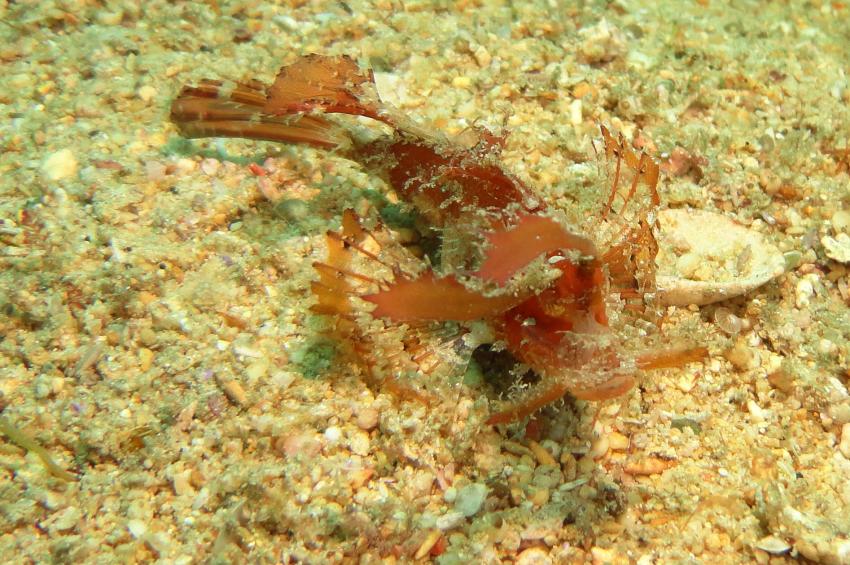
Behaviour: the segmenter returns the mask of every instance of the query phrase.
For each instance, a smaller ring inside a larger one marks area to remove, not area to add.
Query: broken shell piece
[[[766,536],[758,541],[755,545],[757,548],[774,555],[781,555],[787,553],[792,547],[784,540],[775,536]]]
[[[657,281],[659,302],[664,305],[704,305],[737,296],[759,287],[784,272],[784,259],[782,254],[760,234],[743,226],[721,214],[691,209],[671,209],[661,211],[658,216],[660,226]]]
[[[841,263],[850,263],[850,236],[844,233],[839,233],[836,237],[825,236],[821,240],[825,253],[829,258]]]

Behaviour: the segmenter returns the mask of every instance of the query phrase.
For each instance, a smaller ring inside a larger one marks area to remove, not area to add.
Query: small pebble
[[[605,455],[609,448],[609,439],[606,433],[594,439],[587,454],[587,456],[593,459],[597,459]]]
[[[748,346],[744,340],[739,338],[733,347],[723,354],[738,371],[743,371],[751,369],[756,365],[756,357],[752,348]]]
[[[548,451],[535,441],[530,441],[529,444],[530,449],[535,456],[539,464],[542,465],[558,466],[558,462],[554,458]]]
[[[368,455],[370,451],[370,439],[367,433],[358,429],[357,431],[352,432],[349,441],[349,447],[352,452],[357,455],[364,456]]]
[[[442,532],[438,529],[429,532],[418,549],[413,558],[417,560],[424,558],[431,550],[440,538],[442,536]]]
[[[593,565],[599,565],[611,563],[615,563],[617,558],[617,557],[613,550],[596,546],[596,547],[591,548],[592,561]]]
[[[51,491],[47,491],[44,497],[43,502],[44,506],[49,510],[57,510],[62,507],[65,503],[65,498],[60,494]]]
[[[141,371],[146,371],[150,369],[152,365],[154,358],[154,352],[150,349],[144,347],[139,349],[138,355],[139,357],[139,367]]]
[[[187,470],[182,472],[177,473],[173,476],[172,483],[175,494],[179,496],[187,494],[194,494],[194,489],[191,485],[190,480],[191,470]]]
[[[623,467],[624,472],[632,475],[649,476],[647,475],[659,474],[668,469],[676,465],[675,461],[669,461],[654,457],[648,457],[641,460],[629,462]]]
[[[472,83],[470,77],[466,76],[456,76],[452,81],[452,85],[457,88],[468,88]]]
[[[549,501],[550,495],[550,490],[547,488],[538,488],[532,492],[528,499],[531,501],[534,506],[539,507],[543,506]]]
[[[159,181],[165,178],[167,174],[166,166],[162,163],[157,161],[147,161],[144,166],[147,179],[151,181]]]
[[[51,530],[62,531],[66,531],[72,529],[80,521],[81,513],[79,509],[75,507],[68,507],[58,513],[50,527]]]
[[[363,430],[368,431],[372,430],[377,426],[379,418],[379,412],[373,408],[364,408],[359,410],[356,417],[356,425]]]
[[[374,471],[371,469],[360,469],[354,471],[350,473],[349,478],[349,483],[352,489],[356,490],[360,488],[374,475]]]
[[[450,503],[454,502],[457,496],[457,490],[454,486],[450,486],[444,491],[443,498],[445,502]]]
[[[459,489],[455,500],[454,507],[456,511],[461,513],[464,517],[470,517],[479,512],[486,498],[488,491],[486,485],[479,483],[472,483]]]
[[[157,90],[153,87],[149,85],[144,85],[138,89],[137,94],[140,99],[145,102],[148,103],[155,99],[157,96]]]
[[[804,309],[810,305],[810,300],[814,295],[814,286],[810,276],[806,276],[798,281],[795,290],[795,303],[797,308]]]
[[[823,245],[825,254],[830,258],[841,263],[850,263],[850,236],[846,233],[840,233],[835,237],[826,236],[821,239],[821,244]]]
[[[480,45],[475,49],[473,54],[479,66],[483,68],[488,67],[492,61],[492,57],[488,51],[484,46]]]
[[[768,415],[768,411],[762,409],[754,400],[750,399],[747,402],[747,407],[750,414],[752,422],[757,424],[764,422]]]
[[[245,375],[250,383],[265,378],[269,369],[269,363],[267,359],[263,358],[248,365],[245,370]]]
[[[335,444],[339,442],[342,436],[342,430],[337,426],[330,426],[325,430],[324,435],[329,444]]]
[[[42,165],[42,171],[49,180],[54,181],[74,176],[77,171],[78,163],[76,157],[70,149],[62,149],[52,154],[46,158]]]
[[[580,98],[572,101],[569,105],[569,120],[572,125],[581,125],[583,118],[583,104]]]
[[[836,232],[850,233],[850,211],[845,210],[835,211],[831,219],[832,226]]]
[[[630,441],[628,437],[620,433],[616,432],[613,432],[608,435],[609,448],[614,451],[624,451],[628,449],[630,444]]]
[[[547,551],[540,547],[532,547],[527,549],[526,549],[520,553],[515,561],[516,565],[551,565],[553,562]]]
[[[116,10],[98,10],[95,17],[98,23],[107,26],[114,26],[120,24],[123,18],[124,14],[120,8]]]
[[[234,380],[220,381],[219,385],[229,400],[235,404],[242,407],[246,406],[248,402],[247,396],[243,388],[239,382]]]
[[[435,526],[441,530],[448,530],[456,527],[464,520],[464,516],[461,512],[455,511],[449,511],[444,515],[437,518]]]
[[[127,528],[130,533],[134,539],[138,539],[142,537],[147,531],[147,527],[146,523],[142,520],[136,519],[132,519],[127,522]]]
[[[201,161],[200,167],[202,172],[208,176],[214,176],[218,171],[220,167],[221,163],[216,159],[210,158],[206,158]]]
[[[784,540],[775,536],[766,536],[758,541],[755,545],[757,548],[771,554],[778,555],[786,553],[791,549],[791,546]]]

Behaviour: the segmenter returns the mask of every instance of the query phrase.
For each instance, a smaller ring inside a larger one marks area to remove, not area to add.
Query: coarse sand
[[[444,563],[850,563],[850,269],[846,245],[850,224],[850,37],[846,2],[461,0],[226,2],[44,0],[0,3],[0,561],[11,563]],[[596,167],[592,146],[602,124],[644,144],[666,171],[659,186],[664,207],[718,212],[761,234],[784,254],[786,273],[744,296],[712,305],[669,307],[664,326],[666,339],[695,341],[711,350],[705,362],[645,374],[627,395],[601,404],[568,399],[543,410],[532,422],[497,428],[483,424],[504,392],[476,367],[436,383],[414,375],[441,397],[428,405],[405,401],[368,383],[344,358],[310,310],[311,263],[322,256],[324,231],[338,226],[342,211],[386,199],[383,182],[330,152],[239,140],[184,140],[168,120],[168,107],[182,85],[205,77],[271,80],[280,66],[310,53],[348,54],[374,69],[383,95],[415,120],[454,136],[476,124],[508,132],[503,163],[556,208],[568,210],[589,168]]]

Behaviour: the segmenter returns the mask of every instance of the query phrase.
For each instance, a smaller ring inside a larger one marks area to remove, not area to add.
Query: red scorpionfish
[[[397,197],[413,206],[430,229],[442,234],[440,265],[433,266],[394,240],[391,230],[379,224],[370,229],[349,209],[343,214],[341,231],[327,233],[328,258],[314,264],[319,279],[311,286],[318,302],[312,310],[335,317],[335,331],[346,338],[371,377],[398,394],[426,399],[398,379],[404,372],[428,370],[439,362],[440,340],[431,329],[443,322],[458,322],[467,344],[493,341],[538,374],[540,381],[521,392],[488,420],[490,424],[515,422],[569,393],[580,399],[602,400],[622,395],[632,387],[638,370],[677,366],[705,357],[704,347],[635,352],[623,329],[637,319],[653,319],[654,263],[657,247],[653,233],[653,214],[660,201],[656,189],[660,168],[648,155],[634,150],[602,126],[604,157],[613,164],[613,181],[608,199],[581,229],[571,225],[497,162],[503,139],[483,130],[476,132],[477,142],[464,144],[422,127],[379,99],[372,72],[345,56],[307,55],[282,68],[271,86],[255,81],[231,83],[209,80],[184,88],[171,107],[171,118],[185,137],[235,137],[302,144],[331,149],[383,178]],[[330,113],[367,117],[389,126],[390,134],[382,136],[329,117]],[[615,214],[614,202],[623,202]]]

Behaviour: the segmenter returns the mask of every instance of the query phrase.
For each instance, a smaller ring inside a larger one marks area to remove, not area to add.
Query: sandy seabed
[[[850,329],[847,234],[850,229],[850,62],[849,7],[841,2],[416,2],[112,2],[58,1],[0,2],[0,409],[0,560],[11,563],[396,563],[433,560],[438,563],[850,563]],[[601,123],[651,142],[667,173],[659,186],[664,206],[721,212],[764,235],[784,253],[788,272],[747,295],[715,305],[669,308],[664,335],[697,341],[711,350],[705,362],[643,375],[634,391],[604,405],[568,400],[543,410],[532,425],[485,426],[499,394],[476,377],[432,385],[446,393],[434,404],[409,403],[366,383],[319,334],[320,320],[310,312],[310,263],[322,254],[324,231],[338,226],[340,214],[386,188],[355,164],[321,151],[237,140],[183,140],[168,119],[168,106],[183,84],[203,77],[271,80],[279,67],[311,52],[350,55],[375,69],[387,97],[413,118],[454,136],[475,124],[508,130],[503,163],[555,207],[566,207]]]

